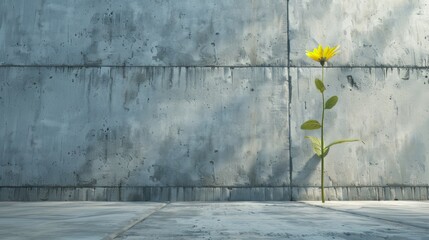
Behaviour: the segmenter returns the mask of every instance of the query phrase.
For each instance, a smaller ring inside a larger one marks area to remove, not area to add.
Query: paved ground
[[[369,239],[429,239],[429,202],[371,202],[328,202],[323,205],[318,202],[191,202],[165,203],[129,202],[0,202],[0,239],[191,239]]]

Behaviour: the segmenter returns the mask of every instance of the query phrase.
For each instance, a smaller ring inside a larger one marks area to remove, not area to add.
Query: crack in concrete
[[[136,225],[144,221],[167,206],[168,205],[171,203],[166,203],[154,210],[150,213],[146,215],[147,214],[145,214],[139,218],[136,219],[129,224],[122,228],[114,232],[103,238],[101,239],[104,240],[111,240],[116,239],[124,233]]]
[[[429,228],[416,225],[396,220],[392,220],[379,217],[372,216],[368,215],[362,213],[352,212],[345,210],[331,208],[326,206],[316,205],[305,202],[298,201],[298,203],[300,203],[309,206],[316,207],[329,210],[338,212],[345,213],[356,216],[364,217],[377,220],[383,221],[391,223],[403,225],[416,228],[421,229],[428,231],[429,231]]]

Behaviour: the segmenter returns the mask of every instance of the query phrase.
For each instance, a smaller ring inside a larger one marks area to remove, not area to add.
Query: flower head
[[[306,50],[306,54],[307,56],[315,61],[319,62],[322,66],[331,58],[337,54],[337,50],[339,49],[339,45],[336,46],[331,48],[332,47],[327,46],[324,48],[319,44],[318,48],[316,48],[312,51],[310,51]]]

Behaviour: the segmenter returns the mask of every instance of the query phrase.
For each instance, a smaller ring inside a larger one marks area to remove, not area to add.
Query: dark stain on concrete
[[[353,88],[357,90],[359,90],[359,87],[355,81],[352,75],[347,75],[347,80],[349,85]]]
[[[409,80],[410,78],[410,69],[406,69],[405,75],[400,79],[404,80]]]
[[[197,62],[192,55],[186,52],[181,52],[176,49],[169,47],[165,46],[161,46],[157,45],[159,46],[155,46],[156,51],[156,55],[153,56],[152,59],[157,62],[160,62],[167,65],[172,64],[179,62],[186,63],[186,65],[195,65],[198,63]]]
[[[141,85],[149,81],[148,76],[145,72],[137,72],[132,74],[130,78],[124,80],[129,82],[129,84],[127,84],[127,87],[124,94],[124,99],[123,106],[125,110],[129,111],[131,103],[133,102],[137,104],[137,100],[140,90]]]
[[[94,128],[87,132],[85,139],[86,141],[86,146],[84,156],[84,162],[76,173],[76,177],[77,185],[83,185],[88,186],[92,184],[102,184],[127,183],[128,179],[142,168],[144,164],[144,157],[136,151],[134,143],[130,139],[131,133],[131,129],[123,126],[110,126],[104,125],[99,128]],[[116,171],[111,171],[113,167]]]

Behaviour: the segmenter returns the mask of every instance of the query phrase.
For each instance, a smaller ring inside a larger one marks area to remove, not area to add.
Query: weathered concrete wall
[[[355,186],[385,186],[422,187],[426,192],[429,179],[427,169],[429,165],[429,137],[426,133],[429,119],[429,109],[426,90],[429,89],[428,73],[427,69],[382,68],[329,68],[326,73],[326,82],[329,86],[326,95],[330,96],[335,94],[339,96],[339,103],[333,109],[325,111],[326,137],[328,142],[346,138],[361,138],[365,143],[350,143],[332,147],[326,160],[325,171],[325,184],[332,187]],[[313,78],[321,75],[320,69],[308,68],[291,68],[292,86],[292,93],[291,110],[295,115],[291,123],[293,171],[292,176],[292,183],[301,187],[312,187],[320,185],[320,160],[310,153],[311,146],[304,135],[318,135],[318,131],[301,131],[298,125],[308,119],[319,119],[321,115],[320,102],[320,95],[314,87]]]
[[[282,68],[159,68],[148,67],[142,68],[107,67],[93,68],[0,68],[0,75],[3,79],[1,111],[9,114],[2,116],[3,131],[1,180],[3,184],[9,186],[36,186],[40,185],[57,186],[258,186],[264,185],[279,186],[289,185],[288,153],[285,149],[289,145],[285,126],[288,122],[286,69]]]
[[[179,1],[156,0],[96,1],[69,0],[65,1],[0,1],[0,200],[149,200],[153,201],[180,200],[313,200],[319,198],[320,165],[303,137],[307,134],[298,128],[308,118],[319,118],[320,113],[315,110],[320,102],[313,85],[314,78],[320,75],[320,68],[304,56],[305,51],[318,44],[342,44],[341,54],[333,59],[327,72],[328,94],[337,94],[341,98],[335,109],[327,113],[327,138],[360,137],[366,145],[355,143],[332,148],[325,167],[328,199],[428,199],[429,173],[428,128],[429,110],[426,91],[429,86],[427,66],[429,43],[429,6],[424,1],[333,1],[299,0]]]
[[[1,29],[0,34],[1,49],[0,63],[16,65],[54,65],[111,66],[190,66],[285,65],[287,58],[287,11],[287,2],[282,0],[266,1],[258,0],[254,1],[242,0],[235,1],[215,0],[204,1],[194,0],[177,1],[173,0],[128,0],[124,1],[106,0],[87,1],[83,0],[67,0],[59,2],[54,0],[38,0],[32,1],[19,0],[0,2]]]
[[[314,62],[303,54],[306,49],[312,49],[319,43],[334,45],[339,44],[343,50],[331,63],[336,66],[403,67],[427,67],[429,63],[429,27],[427,23],[429,19],[429,3],[425,1],[403,0],[364,0],[360,1],[348,0],[341,1],[337,0],[320,1],[310,0],[289,0],[289,20],[290,60],[292,66],[315,66]]]
[[[345,138],[360,138],[367,144],[353,143],[332,148],[326,160],[325,182],[328,187],[327,194],[329,199],[428,199],[429,173],[429,147],[428,126],[429,112],[427,91],[429,87],[428,73],[429,25],[429,4],[423,1],[334,1],[308,1],[290,0],[289,5],[290,74],[291,104],[290,130],[291,134],[292,182],[293,188],[292,199],[302,199],[311,200],[320,198],[320,162],[311,154],[311,147],[304,135],[319,135],[310,131],[305,132],[299,129],[301,123],[309,119],[320,119],[321,114],[319,94],[314,86],[314,78],[321,78],[321,69],[311,67],[319,65],[303,55],[305,50],[314,48],[318,43],[334,45],[341,44],[341,53],[332,59],[326,72],[327,96],[339,95],[339,102],[335,108],[326,112],[327,136],[328,141]]]

